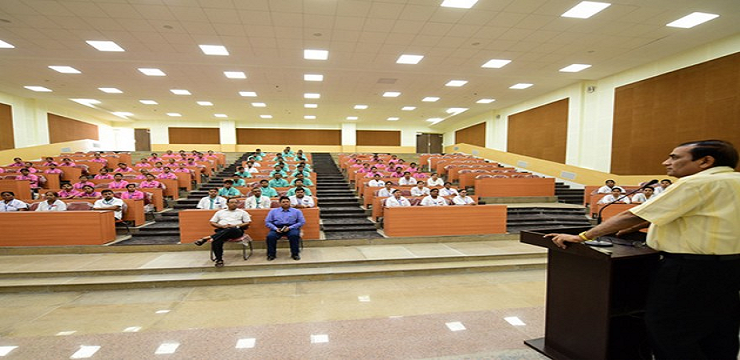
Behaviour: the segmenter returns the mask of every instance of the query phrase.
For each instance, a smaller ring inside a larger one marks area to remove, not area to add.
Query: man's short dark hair
[[[262,182],[266,183],[269,183],[269,181],[265,179],[263,179],[259,181],[261,182],[259,183],[264,183]]]
[[[610,182],[614,183],[616,182],[612,179],[607,179],[605,182],[605,184]]]
[[[233,180],[227,179],[225,181],[224,179],[224,184],[228,184],[233,185],[234,181],[233,183]]]
[[[684,143],[678,146],[692,146],[689,151],[692,156],[692,161],[706,156],[710,156],[715,159],[714,166],[728,166],[732,168],[736,168],[738,163],[738,152],[731,143],[720,140],[703,140]]]
[[[287,196],[280,196],[279,198],[279,202],[283,202],[281,201],[285,199],[290,201],[290,198]]]
[[[0,194],[0,196],[7,194],[11,195],[12,196],[16,195],[13,193],[15,192],[9,191],[2,191]]]
[[[101,194],[110,193],[111,193],[112,195],[113,191],[109,189],[106,189],[102,191]]]
[[[661,183],[663,182],[667,182],[672,184],[672,180],[668,179],[663,179],[662,178]]]

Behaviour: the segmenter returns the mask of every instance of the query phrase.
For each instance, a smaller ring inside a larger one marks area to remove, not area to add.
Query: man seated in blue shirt
[[[300,260],[300,251],[299,247],[300,237],[300,229],[305,223],[305,219],[301,211],[290,206],[290,199],[286,196],[281,196],[279,200],[280,202],[280,208],[271,209],[265,220],[265,224],[270,230],[266,238],[267,248],[267,260],[272,262],[276,257],[277,240],[284,236],[288,238],[290,245],[291,257],[295,260]]]
[[[284,179],[283,180],[281,173],[275,173],[273,179],[269,181],[269,186],[273,188],[280,187],[286,187],[290,184]]]
[[[224,180],[224,186],[218,191],[218,195],[223,197],[227,199],[235,197],[241,197],[242,195],[238,189],[232,187],[233,185],[233,181],[229,179],[225,179],[227,180]]]
[[[260,188],[263,196],[266,196],[271,198],[273,197],[277,197],[278,195],[277,191],[273,188],[269,186],[268,180],[264,179],[260,181]]]

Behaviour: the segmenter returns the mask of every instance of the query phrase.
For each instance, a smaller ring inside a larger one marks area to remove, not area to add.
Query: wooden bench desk
[[[481,197],[515,197],[538,196],[555,196],[555,178],[484,178],[475,180],[475,194]]]
[[[506,233],[507,209],[506,205],[479,205],[475,206],[439,206],[427,207],[423,206],[401,207],[393,207],[384,209],[384,231],[386,235],[394,237],[431,236],[456,235],[491,234]]]
[[[383,202],[389,197],[377,197],[377,196],[373,199],[372,214],[372,219],[376,221],[381,217],[383,217],[385,207]],[[469,195],[477,204],[479,199],[477,195]],[[419,197],[403,196],[409,200],[416,198],[420,200],[425,197]],[[455,196],[447,196],[446,199],[450,199]],[[450,206],[461,206],[459,205],[447,205]]]
[[[113,213],[109,211],[75,211],[53,212],[25,212],[0,212],[0,226],[3,230],[3,234],[0,238],[0,246],[50,246],[73,245],[99,245],[107,243],[116,239],[114,219]]]
[[[10,191],[14,193],[15,198],[21,200],[28,199],[32,199],[30,184],[30,180],[0,180],[0,192],[5,191]]]

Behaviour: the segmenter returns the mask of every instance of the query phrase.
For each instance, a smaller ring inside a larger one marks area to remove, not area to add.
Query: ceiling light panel
[[[191,95],[191,94],[188,90],[184,89],[172,89],[170,90],[173,94],[178,95]]]
[[[257,96],[256,92],[248,91],[240,91],[239,94],[240,96],[245,97],[257,97]]]
[[[477,2],[479,0],[444,0],[440,6],[444,7],[457,8],[469,9],[473,7]]]
[[[417,64],[425,57],[422,55],[411,55],[403,54],[397,59],[396,63],[401,64]]]
[[[323,75],[319,74],[304,74],[304,81],[323,81]]]
[[[199,45],[199,46],[203,53],[207,55],[220,56],[228,56],[229,54],[228,50],[223,46],[219,45]]]
[[[267,119],[271,119],[272,117],[272,115],[260,115],[260,118]]]
[[[349,116],[345,118],[348,120],[358,120],[358,117],[356,116]]]
[[[388,116],[387,121],[397,121],[400,119],[397,117],[389,117]]]
[[[118,45],[112,41],[87,41],[85,42],[99,51],[110,52],[124,52],[125,50]]]
[[[128,112],[112,112],[112,114],[119,117],[126,118],[133,115],[132,113]]]
[[[579,72],[583,70],[591,67],[591,65],[587,64],[572,64],[570,65],[565,67],[559,70],[561,72]]]
[[[389,91],[387,92],[386,92],[381,96],[386,97],[397,97],[401,95],[401,94],[402,93],[393,91]]]
[[[327,50],[305,49],[304,52],[304,59],[311,60],[327,60],[328,58],[328,52]]]
[[[92,99],[82,99],[79,98],[75,99],[69,99],[71,100],[78,103],[89,107],[94,107],[92,106],[98,104],[102,103],[98,100]]]
[[[527,83],[519,83],[514,85],[513,85],[509,88],[512,89],[525,89],[530,87],[534,85],[533,84]]]
[[[304,104],[304,108],[318,108],[318,104],[312,104],[306,103],[308,104]]]
[[[401,108],[401,110],[406,111],[412,111],[416,109],[416,107],[412,106],[405,106]]]
[[[245,73],[240,71],[224,71],[224,74],[227,78],[232,79],[246,79],[247,77]]]
[[[585,19],[589,18],[610,6],[612,4],[601,2],[583,1],[578,4],[561,15],[561,17],[576,18]]]
[[[180,117],[183,116],[179,113],[167,113],[168,116],[173,117]]]
[[[226,118],[229,117],[225,114],[214,114],[215,117],[220,118]]]
[[[147,105],[157,105],[158,103],[156,101],[152,100],[139,100],[140,103]]]
[[[445,86],[452,87],[460,87],[468,83],[468,81],[464,80],[452,80],[445,84]]]
[[[311,120],[316,119],[316,116],[312,115],[304,115],[304,119]]]
[[[106,93],[113,94],[118,94],[123,93],[122,91],[116,88],[100,87],[102,88],[97,88],[100,90]]]
[[[138,68],[139,71],[144,74],[148,76],[166,76],[166,75],[162,70],[155,68]]]
[[[666,26],[670,27],[685,28],[690,28],[719,17],[719,15],[715,14],[705,13],[699,12],[695,12],[667,24]]]
[[[305,93],[304,96],[304,98],[309,99],[318,99],[320,98],[320,94],[318,93]]]
[[[0,40],[0,48],[16,48],[13,45],[2,40]]]
[[[511,60],[501,59],[492,59],[482,65],[481,67],[486,68],[501,68],[511,62]]]
[[[354,109],[363,110],[368,108],[368,105],[360,104],[354,106]]]
[[[213,103],[209,101],[197,101],[197,104],[201,106],[213,106]]]
[[[266,107],[266,104],[264,103],[258,102],[254,102],[250,104],[254,107]]]
[[[475,102],[478,103],[483,104],[487,104],[491,103],[495,101],[495,99],[489,98],[484,98],[477,101]]]
[[[426,97],[421,100],[424,102],[435,102],[439,100],[441,98],[437,97]]]
[[[79,74],[82,73],[78,70],[72,67],[68,66],[49,66],[49,68],[53,70],[61,73],[70,74]]]

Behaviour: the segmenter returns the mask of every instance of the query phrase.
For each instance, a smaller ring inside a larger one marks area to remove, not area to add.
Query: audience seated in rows
[[[598,202],[598,204],[621,203],[629,204],[630,200],[628,196],[623,196],[621,188],[615,186],[611,189],[611,193],[601,198]]]
[[[601,187],[597,190],[597,193],[602,194],[607,194],[611,193],[613,188],[616,187],[621,191],[619,192],[624,192],[624,189],[615,185],[615,181],[610,179],[605,181],[605,185]]]

